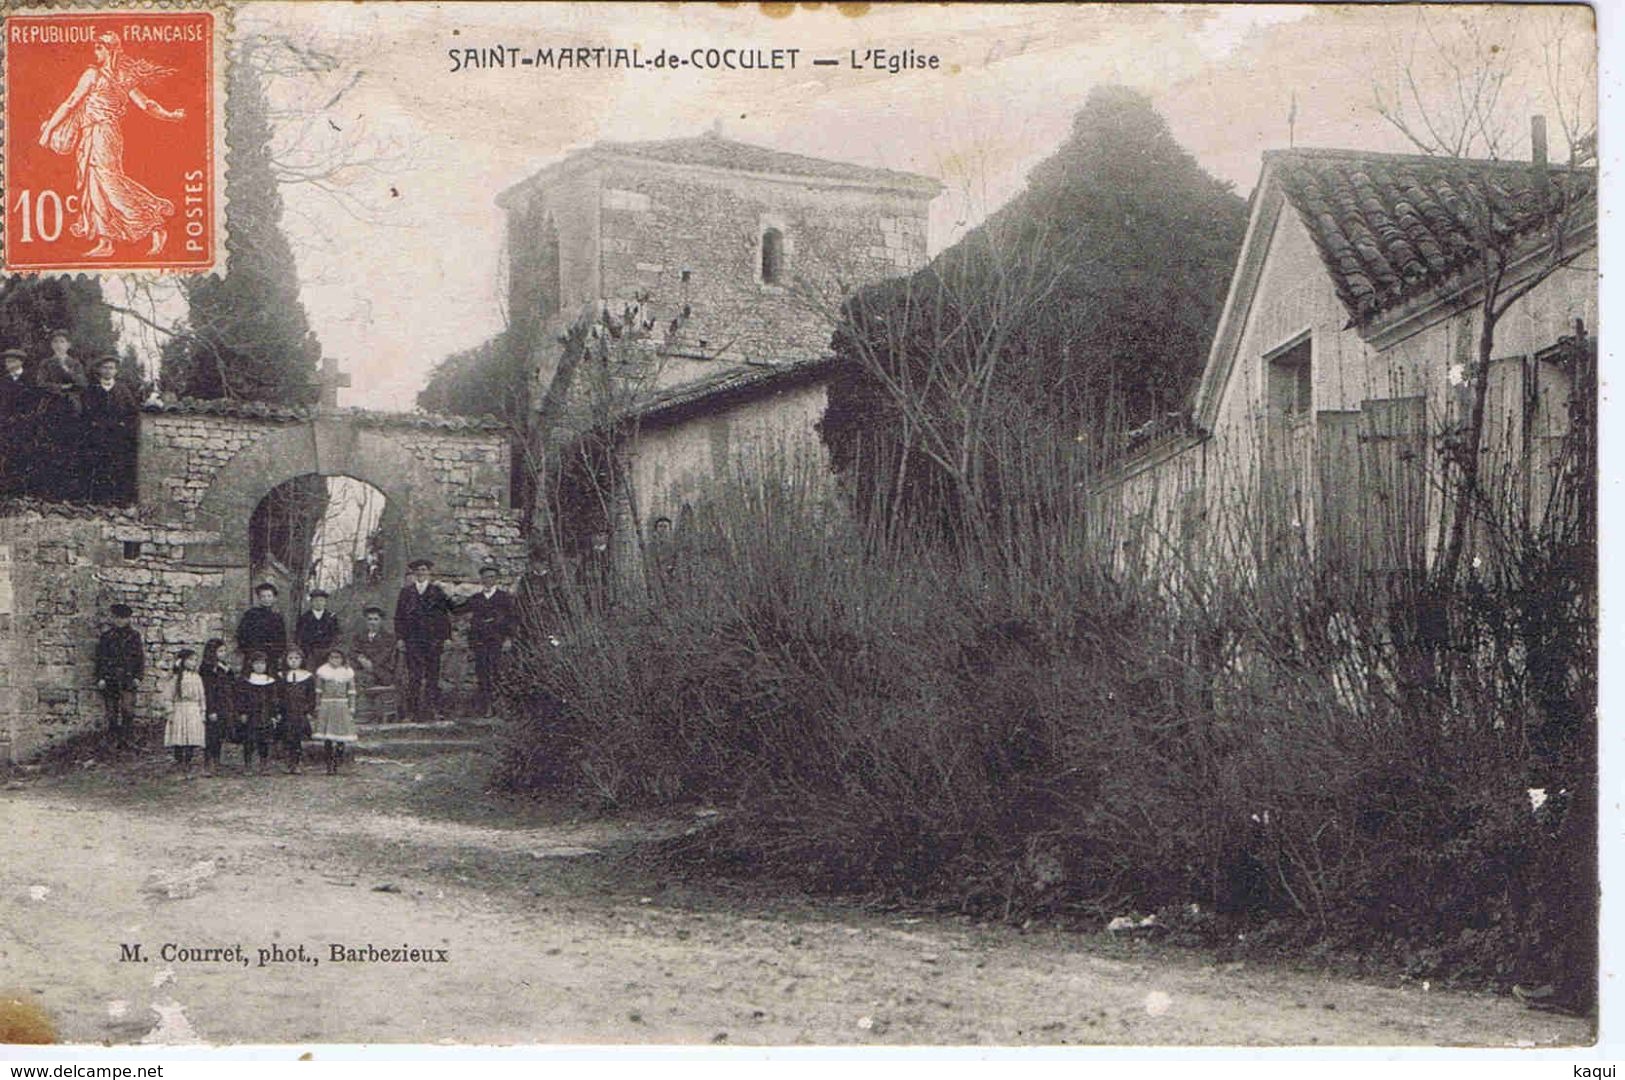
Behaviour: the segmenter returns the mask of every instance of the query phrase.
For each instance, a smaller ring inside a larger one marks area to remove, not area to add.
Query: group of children
[[[188,648],[176,654],[173,680],[168,689],[168,714],[163,743],[172,749],[176,766],[191,777],[196,749],[202,747],[204,776],[212,776],[220,764],[224,742],[241,744],[244,772],[263,772],[269,771],[272,743],[280,745],[288,773],[299,774],[306,739],[324,742],[326,773],[336,775],[343,760],[345,745],[356,741],[356,677],[342,648],[328,649],[326,661],[311,673],[299,648],[290,648],[277,666],[264,651],[249,652],[242,673],[229,664],[223,639],[210,639],[200,659]]]

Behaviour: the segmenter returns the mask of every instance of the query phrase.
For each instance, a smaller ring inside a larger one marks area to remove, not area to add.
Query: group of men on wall
[[[71,353],[71,340],[65,330],[55,330],[50,337],[50,353],[31,366],[25,351],[11,347],[0,352],[5,371],[0,372],[0,498],[27,495],[53,499],[126,504],[134,499],[139,393],[119,378],[119,358],[109,355],[98,358],[87,370]]]
[[[511,649],[518,621],[513,595],[498,585],[499,569],[493,565],[482,566],[480,590],[457,599],[432,580],[433,562],[422,558],[410,563],[410,579],[399,592],[390,629],[385,629],[386,612],[374,605],[364,610],[364,626],[349,639],[347,651],[364,691],[374,687],[396,687],[396,719],[439,719],[443,715],[440,691],[442,650],[451,636],[453,616],[469,617],[468,640],[477,678],[473,715],[490,715],[496,702],[497,682],[503,655]],[[269,658],[284,655],[290,643],[297,645],[305,657],[324,656],[332,647],[344,645],[339,617],[328,609],[329,594],[319,589],[309,594],[310,607],[296,618],[291,640],[283,614],[277,607],[279,591],[268,581],[256,587],[255,604],[238,620],[236,642],[240,656],[262,653]]]

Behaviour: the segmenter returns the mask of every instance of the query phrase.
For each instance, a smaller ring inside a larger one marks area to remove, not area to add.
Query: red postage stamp
[[[207,273],[224,266],[223,15],[207,9],[93,9],[7,14],[4,20],[4,271],[9,272]]]

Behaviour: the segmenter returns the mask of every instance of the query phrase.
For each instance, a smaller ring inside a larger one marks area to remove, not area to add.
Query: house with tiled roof
[[[657,518],[677,519],[713,478],[761,455],[823,459],[815,427],[823,412],[833,319],[843,290],[913,271],[926,262],[928,206],[943,187],[934,179],[884,168],[815,158],[733,140],[714,134],[646,142],[600,142],[567,155],[500,193],[496,202],[506,212],[510,321],[525,340],[540,340],[535,401],[550,408],[555,446],[603,418],[589,390],[596,384],[557,343],[568,326],[586,320],[598,340],[586,352],[593,363],[613,363],[614,412],[636,431],[624,446],[630,480],[623,521],[563,523],[578,547],[607,528],[620,544],[646,533]]]
[[[1257,563],[1297,554],[1340,559],[1372,572],[1416,571],[1439,557],[1448,518],[1444,461],[1467,430],[1480,376],[1485,380],[1479,444],[1486,497],[1519,504],[1530,517],[1539,513],[1561,469],[1579,356],[1589,347],[1598,307],[1595,172],[1545,164],[1313,149],[1266,152],[1242,248],[1205,368],[1188,413],[1146,432],[1109,468],[1097,489],[1098,520],[1121,565],[1187,566],[1193,557]],[[1487,284],[1501,307],[1487,364],[1478,362]]]

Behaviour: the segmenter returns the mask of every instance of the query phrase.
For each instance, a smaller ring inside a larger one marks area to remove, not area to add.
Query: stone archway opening
[[[385,588],[385,511],[391,508],[383,491],[364,481],[345,475],[327,476],[312,473],[294,477],[273,487],[258,503],[248,522],[250,582],[270,581],[281,589],[289,608],[297,612],[306,606],[310,592],[321,588],[332,595],[334,610],[352,606],[340,597],[370,600]]]

